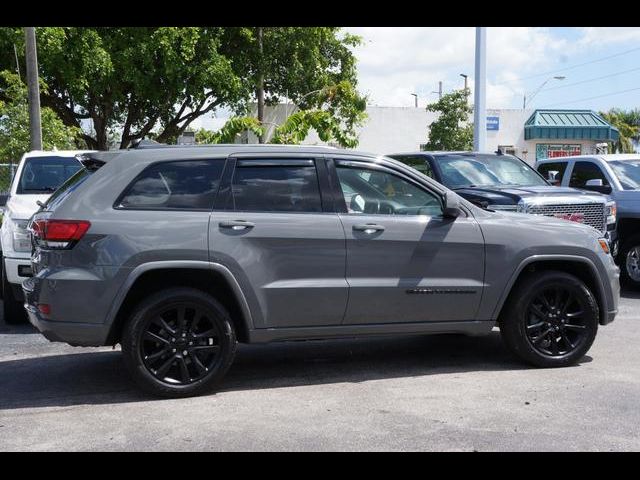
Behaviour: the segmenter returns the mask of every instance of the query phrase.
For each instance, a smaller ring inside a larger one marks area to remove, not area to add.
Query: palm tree
[[[607,113],[601,112],[602,117],[619,131],[619,137],[617,141],[612,142],[612,151],[615,153],[635,153],[635,148],[634,144],[640,140],[640,111],[636,109],[628,111],[613,108]]]

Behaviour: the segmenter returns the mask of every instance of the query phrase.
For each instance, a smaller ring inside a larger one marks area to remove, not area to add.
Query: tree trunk
[[[257,33],[258,45],[260,57],[258,64],[257,91],[257,111],[258,119],[261,124],[264,120],[264,75],[262,69],[261,64],[263,53],[263,31],[262,27],[258,27]],[[258,138],[260,144],[264,143],[264,135],[260,135]]]

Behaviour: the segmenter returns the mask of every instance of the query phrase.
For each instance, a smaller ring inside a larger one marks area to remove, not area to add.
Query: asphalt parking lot
[[[601,329],[587,357],[576,367],[550,370],[528,368],[513,360],[502,345],[497,331],[486,337],[436,336],[305,342],[241,347],[221,391],[207,396],[177,400],[158,400],[141,395],[128,380],[117,348],[84,349],[50,343],[29,326],[7,327],[0,321],[0,451],[33,450],[198,450],[408,450],[517,451],[578,450],[617,451],[640,450],[640,292],[624,292],[617,321]]]

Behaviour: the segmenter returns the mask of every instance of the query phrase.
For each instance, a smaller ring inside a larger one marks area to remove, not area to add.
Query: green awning
[[[590,110],[536,110],[525,123],[525,140],[540,139],[561,139],[607,141],[616,141],[619,137],[618,130],[605,121],[600,115]]]

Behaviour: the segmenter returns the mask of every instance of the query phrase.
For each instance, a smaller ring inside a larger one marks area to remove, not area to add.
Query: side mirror
[[[557,177],[557,175],[561,172],[553,170],[549,170],[547,173],[547,179],[552,185],[557,186],[560,182],[560,181]]]
[[[590,179],[589,181],[588,179],[585,186],[588,187],[601,187],[604,185],[602,179]]]
[[[604,185],[603,180],[601,179],[589,179],[583,188],[587,190],[595,191],[596,192],[605,194],[609,194],[613,191],[610,185]]]
[[[444,199],[444,205],[443,216],[450,218],[455,218],[459,216],[461,212],[460,199],[458,195],[453,192],[446,192]]]

